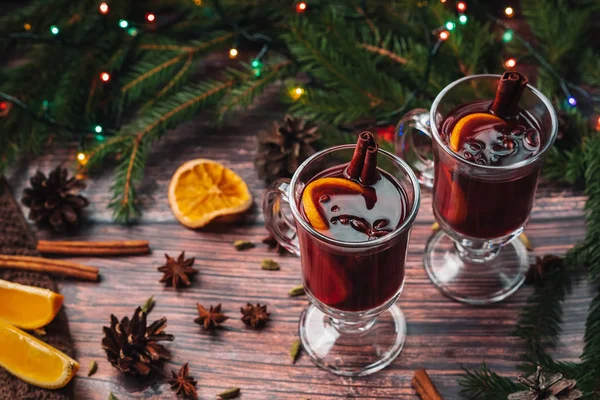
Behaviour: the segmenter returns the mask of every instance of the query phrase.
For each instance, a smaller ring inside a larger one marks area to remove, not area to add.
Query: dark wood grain
[[[290,298],[286,292],[300,281],[300,259],[290,256],[279,257],[260,243],[265,233],[259,206],[265,185],[257,177],[252,162],[256,147],[255,133],[267,127],[276,114],[268,102],[257,111],[221,127],[215,127],[201,119],[182,125],[154,146],[140,192],[144,214],[138,225],[129,226],[113,225],[107,205],[110,199],[110,173],[103,172],[91,178],[86,194],[91,200],[88,222],[74,238],[81,240],[150,240],[152,251],[150,255],[115,258],[77,258],[78,262],[100,267],[101,283],[63,281],[60,286],[82,370],[75,382],[76,399],[105,399],[111,391],[121,399],[173,399],[174,395],[165,383],[155,380],[144,382],[122,376],[109,365],[101,348],[102,326],[107,324],[112,312],[119,317],[129,315],[151,295],[155,296],[156,306],[151,316],[168,318],[168,331],[177,337],[169,346],[174,354],[167,371],[189,361],[192,374],[199,380],[198,393],[202,399],[212,399],[226,387],[242,387],[242,399],[417,399],[410,383],[414,369],[425,367],[446,399],[459,399],[457,380],[462,367],[475,367],[483,361],[500,374],[515,377],[522,343],[509,336],[531,290],[525,287],[500,304],[488,307],[471,307],[445,299],[431,284],[422,266],[421,258],[433,219],[430,194],[425,193],[419,215],[413,228],[408,258],[405,289],[399,301],[408,322],[408,340],[400,357],[385,370],[367,378],[341,378],[319,369],[304,355],[292,366],[287,350],[296,337],[299,314],[307,302],[306,297]],[[182,227],[172,217],[167,201],[167,188],[171,175],[182,162],[199,157],[214,159],[237,171],[248,183],[255,198],[255,205],[242,222],[194,231]],[[547,253],[562,254],[585,234],[582,212],[585,197],[567,190],[542,186],[539,191],[531,221],[526,230],[535,248],[531,256]],[[585,317],[590,299],[590,288],[583,283],[575,287],[566,304],[564,334],[554,354],[564,360],[576,361],[581,351]],[[155,269],[163,263],[165,253],[176,256],[182,250],[194,257],[200,272],[191,288],[177,291],[159,284],[160,274]],[[15,167],[8,176],[17,193],[26,186],[26,178],[38,168],[48,170],[60,162],[72,163],[75,158],[75,148],[55,150]],[[222,303],[224,312],[231,317],[217,334],[206,334],[194,323],[196,302],[206,305]],[[247,302],[267,303],[273,319],[263,331],[248,330],[240,320],[239,307]],[[259,264],[263,258],[275,258],[281,265],[281,271],[262,271]],[[236,251],[231,243],[238,239],[257,242],[257,248],[242,252]],[[92,360],[98,361],[99,371],[91,378],[86,377],[87,367]],[[39,238],[57,237],[38,231]]]

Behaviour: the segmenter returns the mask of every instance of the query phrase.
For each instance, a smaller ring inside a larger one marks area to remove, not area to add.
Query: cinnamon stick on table
[[[6,255],[0,254],[0,268],[10,268],[40,272],[45,272],[54,275],[60,275],[84,280],[97,281],[99,272],[97,268],[66,261],[43,258],[44,257]]]
[[[441,395],[429,377],[425,369],[418,369],[415,373],[411,383],[419,396],[423,400],[443,400]]]
[[[136,240],[126,241],[53,241],[39,240],[37,246],[37,250],[46,254],[57,254],[75,256],[97,256],[120,255],[132,255],[147,254],[150,250],[148,241]]]
[[[502,75],[499,82],[494,100],[490,108],[490,112],[499,117],[504,118],[514,117],[518,115],[519,111],[518,104],[522,94],[529,80],[523,75],[517,72],[509,71]]]

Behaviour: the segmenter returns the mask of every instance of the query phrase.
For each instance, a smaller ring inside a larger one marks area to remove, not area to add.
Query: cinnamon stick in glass
[[[377,170],[377,161],[378,145],[376,144],[373,146],[369,146],[366,153],[363,169],[361,174],[361,178],[362,184],[366,186],[370,186],[376,183],[379,178],[379,174]]]
[[[356,147],[352,158],[346,170],[347,176],[351,179],[357,180],[360,178],[363,168],[368,147],[374,142],[373,135],[369,132],[365,131],[360,134],[358,138]]]
[[[495,115],[502,118],[508,118],[517,116],[519,112],[518,104],[522,94],[529,80],[523,75],[517,72],[509,71],[504,73],[500,79],[494,100],[490,108],[490,112]]]

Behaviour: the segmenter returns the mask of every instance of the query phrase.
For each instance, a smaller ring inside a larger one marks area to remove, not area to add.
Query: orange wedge
[[[60,351],[15,327],[4,322],[0,322],[0,366],[4,368],[10,373],[27,383],[39,387],[49,389],[56,389],[66,386],[77,372],[80,364]]]
[[[494,123],[505,123],[504,120],[494,115],[485,113],[474,113],[465,116],[458,121],[452,130],[450,137],[450,147],[453,151],[458,152],[462,146],[462,140],[467,136],[462,132],[470,132],[471,130],[469,125],[473,124]]]
[[[46,289],[18,284],[0,280],[0,320],[24,329],[35,329],[43,327],[52,321],[62,306],[64,298],[63,296]]]
[[[196,159],[183,164],[175,173],[170,182],[168,199],[172,210],[176,218],[184,225],[190,228],[201,228],[217,217],[231,216],[248,210],[252,203],[252,196],[247,185],[240,176],[233,171],[216,162],[205,159]]]
[[[318,202],[320,197],[324,195],[341,194],[362,194],[365,188],[358,183],[351,180],[343,178],[338,178],[328,177],[315,180],[306,187],[302,195],[302,202],[304,211],[307,218],[312,227],[317,230],[326,230],[328,227],[328,223],[324,217],[319,211],[319,207]]]

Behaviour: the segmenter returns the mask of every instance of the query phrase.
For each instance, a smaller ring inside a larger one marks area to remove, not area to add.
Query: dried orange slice
[[[485,113],[474,113],[465,116],[458,121],[452,130],[450,137],[450,147],[453,151],[458,152],[462,146],[462,141],[466,136],[463,132],[471,131],[469,125],[476,123],[477,125],[485,123],[506,123],[503,119],[494,115]]]
[[[304,190],[302,197],[302,203],[305,214],[312,227],[317,230],[326,230],[329,226],[326,220],[319,210],[319,198],[324,195],[341,194],[362,194],[365,188],[358,183],[348,179],[342,178],[327,177],[318,179],[310,183]]]
[[[49,389],[55,389],[63,387],[72,379],[79,369],[79,363],[69,357],[55,348],[26,333],[15,327],[4,322],[0,322],[0,366],[4,368],[10,373],[27,383],[39,387]]]
[[[43,327],[52,321],[62,306],[64,298],[63,296],[46,289],[12,283],[4,280],[0,280],[0,319],[8,323],[24,329],[35,329]]]
[[[245,211],[252,205],[252,196],[247,185],[240,176],[230,169],[216,162],[205,159],[196,159],[183,164],[175,173],[171,180],[169,188],[169,203],[176,218],[184,225],[190,228],[201,228],[217,217],[234,215]]]

